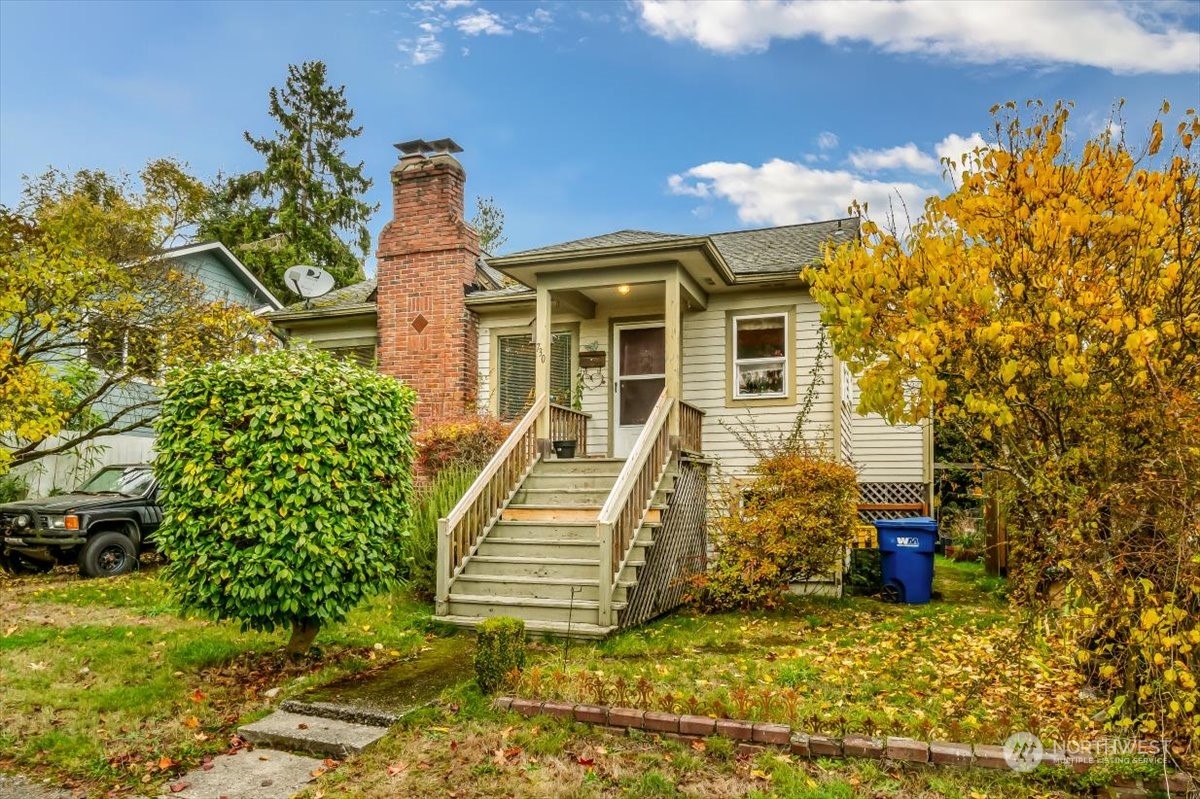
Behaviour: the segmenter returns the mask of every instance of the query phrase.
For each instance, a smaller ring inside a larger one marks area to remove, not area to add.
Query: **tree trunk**
[[[285,653],[290,656],[297,656],[307,653],[320,629],[319,623],[309,620],[293,620],[291,636],[285,648]]]

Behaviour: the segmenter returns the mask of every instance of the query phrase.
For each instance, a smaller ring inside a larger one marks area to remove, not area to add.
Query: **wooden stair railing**
[[[550,406],[549,423],[551,441],[576,441],[575,457],[587,457],[587,425],[592,415],[568,407],[552,403]]]
[[[438,520],[436,595],[436,613],[443,616],[447,610],[450,582],[467,557],[473,552],[483,534],[505,505],[540,456],[540,449],[536,434],[536,422],[547,406],[547,397],[538,397],[448,516]]]
[[[620,574],[671,457],[669,419],[673,402],[663,390],[650,414],[598,517],[597,533],[600,544],[599,587],[599,625],[613,626],[612,597],[616,577]]]
[[[705,412],[699,408],[684,401],[679,401],[679,407],[680,451],[698,455],[702,453],[702,426]]]

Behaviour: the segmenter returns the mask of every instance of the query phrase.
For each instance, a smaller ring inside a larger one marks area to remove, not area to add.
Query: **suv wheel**
[[[137,550],[132,540],[123,533],[110,530],[91,537],[85,545],[79,557],[79,569],[84,575],[92,577],[103,577],[120,575],[133,570],[137,563]]]
[[[0,566],[3,570],[15,575],[33,573],[45,573],[54,568],[55,564],[53,560],[41,560],[29,557],[14,551],[6,551],[0,558]]]

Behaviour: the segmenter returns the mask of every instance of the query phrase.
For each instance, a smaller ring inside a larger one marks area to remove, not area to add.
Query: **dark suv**
[[[57,564],[77,563],[83,575],[95,577],[122,574],[136,568],[139,553],[162,521],[162,512],[157,502],[158,486],[149,465],[107,465],[73,493],[0,505],[0,565],[14,573],[48,571]]]

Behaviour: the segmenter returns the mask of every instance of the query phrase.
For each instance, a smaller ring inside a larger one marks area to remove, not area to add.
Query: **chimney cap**
[[[463,148],[449,138],[436,139],[438,140],[427,141],[423,139],[417,139],[400,143],[393,145],[401,152],[402,157],[416,155],[425,156],[431,154],[452,154],[462,152]]]

